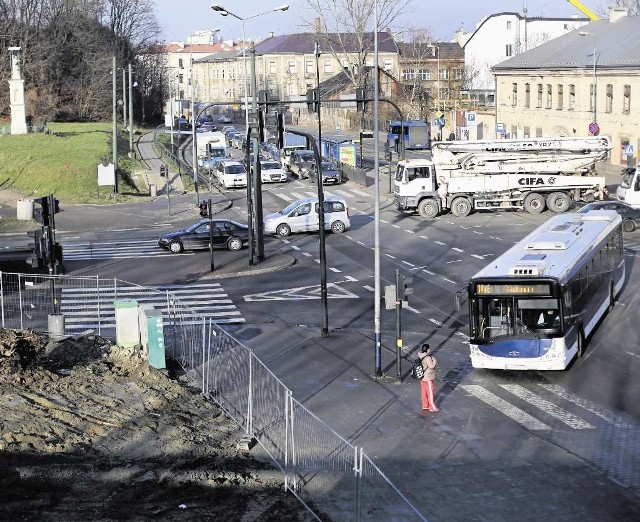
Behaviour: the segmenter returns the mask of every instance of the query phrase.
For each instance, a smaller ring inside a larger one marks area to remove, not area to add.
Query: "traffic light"
[[[161,164],[160,167],[160,176],[162,177],[166,176],[166,166],[163,164]]]
[[[358,88],[355,90],[356,96],[356,107],[358,112],[366,112],[367,110],[366,93],[364,88]]]
[[[408,297],[414,294],[412,284],[413,286],[413,276],[401,276],[400,284],[398,286],[398,300],[402,300],[408,303]]]
[[[319,104],[318,97],[318,89],[311,89],[307,91],[307,104],[308,112],[313,113],[317,113]]]
[[[264,135],[265,119],[265,115],[263,110],[259,109],[258,112],[258,131],[259,143],[263,143],[265,140]]]
[[[206,201],[202,201],[199,205],[199,212],[201,217],[208,217],[209,215],[209,207],[207,202]]]
[[[39,213],[36,209],[35,216],[36,220],[40,222],[44,226],[50,226],[50,217],[49,200],[49,196],[45,197],[34,199],[34,203],[41,206]]]
[[[276,113],[277,127],[277,145],[278,149],[282,149],[284,146],[284,114],[280,113]]]
[[[29,243],[29,247],[33,249],[33,254],[27,259],[27,263],[34,268],[39,268],[44,267],[46,255],[46,241],[44,241],[44,236],[42,230],[27,231],[27,236],[33,238],[32,242]]]

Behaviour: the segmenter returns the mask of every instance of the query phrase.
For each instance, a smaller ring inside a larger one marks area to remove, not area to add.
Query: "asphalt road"
[[[320,338],[322,312],[318,292],[320,278],[317,234],[266,239],[267,256],[288,251],[298,262],[285,270],[219,281],[243,319],[227,326],[234,336],[254,349],[260,358],[306,405],[335,430],[366,451],[400,489],[433,520],[538,520],[542,515],[559,520],[637,520],[640,516],[640,412],[638,375],[640,371],[640,335],[636,326],[640,295],[636,261],[640,248],[640,232],[627,236],[627,282],[618,303],[592,336],[586,355],[565,372],[497,372],[472,370],[468,359],[467,316],[453,310],[453,296],[473,274],[548,217],[515,212],[476,213],[466,218],[443,217],[430,221],[398,214],[387,198],[382,201],[380,238],[382,286],[393,283],[396,269],[414,276],[415,293],[403,315],[402,384],[396,380],[395,312],[381,309],[383,378],[373,379],[373,199],[371,191],[349,184],[325,189],[346,196],[351,205],[352,229],[341,235],[327,234],[327,258],[329,338]],[[69,255],[72,242],[79,258],[67,264],[72,273],[98,273],[148,285],[178,284],[189,285],[211,281],[208,252],[172,256],[156,249],[152,243],[159,233],[198,219],[185,202],[184,213],[166,220],[159,217],[144,227],[122,227],[120,231],[61,235]],[[435,416],[419,410],[418,383],[408,377],[411,356],[418,343],[430,341],[438,356],[437,401],[442,411]],[[264,214],[317,190],[314,185],[295,180],[285,184],[264,185]],[[222,215],[246,221],[243,190],[228,191],[234,205]],[[90,242],[94,253],[102,243],[121,253],[117,258],[81,258]],[[215,252],[221,265],[247,253]]]

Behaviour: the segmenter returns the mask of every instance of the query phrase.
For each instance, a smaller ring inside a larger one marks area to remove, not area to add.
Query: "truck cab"
[[[616,195],[618,200],[627,204],[633,208],[640,209],[640,169],[637,167],[628,167],[623,170],[621,182],[617,189]]]
[[[394,202],[399,211],[411,211],[416,210],[423,218],[431,218],[437,216],[442,210],[440,199],[437,192],[439,187],[435,167],[429,160],[406,160],[398,163],[394,183]]]

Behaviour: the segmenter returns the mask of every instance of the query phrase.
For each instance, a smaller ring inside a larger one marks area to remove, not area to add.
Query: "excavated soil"
[[[113,346],[109,340],[93,335],[54,341],[32,331],[0,329],[0,520],[131,520],[300,521],[315,520],[290,493],[284,491],[281,473],[236,446],[243,433],[219,408],[188,387],[183,377],[164,373],[148,366],[136,351]]]

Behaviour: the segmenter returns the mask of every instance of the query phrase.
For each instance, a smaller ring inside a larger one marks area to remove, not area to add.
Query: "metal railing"
[[[204,396],[215,402],[250,436],[256,439],[283,473],[285,488],[297,497],[319,521],[320,517],[313,509],[314,504],[334,520],[377,521],[417,521],[426,519],[365,454],[362,448],[353,446],[292,396],[292,392],[263,364],[253,352],[212,320],[183,305],[172,292],[137,285],[117,279],[24,274],[0,272],[0,319],[2,328],[27,329],[47,331],[49,315],[63,316],[64,333],[71,336],[92,330],[104,337],[116,339],[115,301],[135,297],[140,305],[161,302],[166,353],[182,367],[192,383],[200,388]]]

